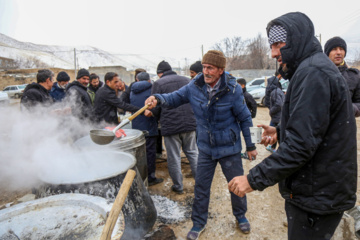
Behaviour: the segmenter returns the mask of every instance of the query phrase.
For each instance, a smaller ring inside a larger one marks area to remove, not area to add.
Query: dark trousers
[[[162,138],[161,131],[162,130],[158,129],[158,136],[156,138],[156,153],[161,154],[162,154],[163,149],[162,144]]]
[[[330,240],[334,233],[343,215],[343,212],[333,214],[325,215],[319,215],[304,211],[296,206],[286,201],[285,204],[285,208],[287,216],[288,224],[288,240]]]
[[[155,178],[156,162],[156,141],[157,137],[155,136],[153,137],[146,137],[146,152],[147,158],[148,176],[148,180],[149,182],[154,180],[156,177]]]
[[[242,164],[241,153],[236,154],[219,159],[215,160],[212,159],[211,156],[199,151],[197,170],[195,182],[195,187],[194,192],[195,196],[193,205],[192,210],[192,219],[194,227],[203,227],[207,223],[208,213],[208,209],[210,197],[210,192],[211,184],[213,179],[216,166],[219,161],[223,172],[228,182],[232,180],[236,176],[243,175],[243,168]],[[236,219],[240,219],[244,217],[247,210],[247,205],[246,196],[242,198],[238,196],[231,192],[231,198],[232,210],[234,215]]]

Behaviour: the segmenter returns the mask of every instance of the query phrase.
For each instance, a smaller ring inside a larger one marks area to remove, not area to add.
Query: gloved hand
[[[125,130],[120,129],[116,131],[115,134],[117,138],[120,138],[124,136],[125,137],[126,135],[124,131]],[[105,127],[105,129],[112,131],[112,130],[116,128],[114,127]]]

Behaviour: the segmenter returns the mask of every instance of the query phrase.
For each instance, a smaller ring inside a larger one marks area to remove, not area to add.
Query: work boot
[[[171,188],[172,191],[178,194],[183,194],[183,190],[181,189],[176,188],[173,184],[173,186]]]
[[[187,240],[197,240],[202,232],[203,230],[204,232],[205,226],[201,228],[197,227],[193,227],[188,233],[187,236]]]
[[[163,178],[156,178],[150,181],[148,181],[148,186],[152,186],[160,183],[163,182]]]

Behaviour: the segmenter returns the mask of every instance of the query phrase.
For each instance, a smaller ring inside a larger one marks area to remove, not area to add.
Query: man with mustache
[[[298,12],[292,12],[279,17],[269,22],[267,30],[272,57],[277,59],[281,66],[279,71],[283,78],[290,80],[282,110],[280,123],[277,128],[261,125],[264,129],[262,144],[269,145],[279,140],[280,144],[276,152],[272,154],[250,170],[248,175],[235,177],[229,184],[229,190],[241,197],[255,190],[261,191],[268,187],[279,183],[279,190],[285,201],[285,208],[288,224],[288,239],[295,240],[310,240],[331,239],[342,217],[344,211],[352,208],[356,201],[357,169],[357,159],[356,125],[350,95],[345,81],[336,67],[322,52],[321,44],[314,35],[314,27],[312,22],[305,14]]]
[[[353,109],[355,117],[360,117],[360,73],[358,69],[348,67],[344,59],[346,55],[347,49],[347,45],[344,39],[337,37],[333,37],[327,41],[325,45],[324,52],[329,58],[338,68],[341,73],[345,79],[348,85],[353,106]]]
[[[251,115],[246,105],[241,86],[237,84],[236,79],[225,72],[226,58],[222,52],[214,50],[210,50],[204,55],[202,60],[203,72],[199,74],[188,84],[174,92],[166,94],[155,94],[147,99],[145,104],[150,103],[152,108],[159,104],[163,106],[177,107],[183,104],[190,103],[194,112],[197,124],[197,143],[199,151],[197,170],[195,181],[195,188],[194,192],[195,196],[192,211],[192,216],[193,226],[187,235],[187,239],[192,240],[198,239],[207,222],[211,185],[217,163],[220,163],[223,172],[228,182],[234,177],[243,174],[241,155],[242,150],[240,133],[242,130],[246,145],[247,151],[249,159],[256,158],[257,153],[255,145],[251,141],[249,126],[252,127],[252,120]],[[245,215],[247,208],[246,197],[239,197],[231,192],[231,200],[233,213],[238,223],[240,230],[244,233],[250,233],[250,224]]]

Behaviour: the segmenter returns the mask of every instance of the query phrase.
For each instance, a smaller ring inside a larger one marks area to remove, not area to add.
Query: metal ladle
[[[100,129],[90,130],[90,136],[93,142],[100,145],[104,145],[108,144],[114,140],[116,135],[115,136],[116,131],[120,129],[122,127],[127,124],[131,121],[136,117],[146,110],[149,106],[150,105],[146,105],[140,109],[128,118],[124,120],[115,128],[111,131]]]

